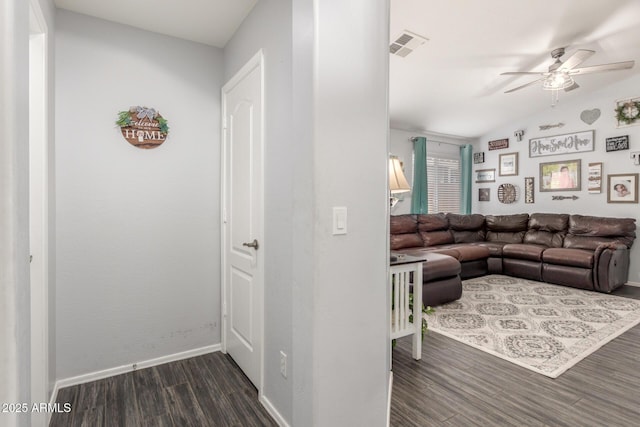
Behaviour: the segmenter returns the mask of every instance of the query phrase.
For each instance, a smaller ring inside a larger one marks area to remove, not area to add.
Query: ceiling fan
[[[536,75],[540,76],[538,79],[506,91],[504,93],[510,93],[541,82],[543,90],[551,90],[555,96],[552,100],[552,105],[558,102],[558,90],[570,91],[580,87],[574,80],[572,76],[608,71],[612,71],[633,68],[635,61],[629,61],[575,68],[595,53],[595,51],[582,49],[578,50],[565,61],[563,63],[560,59],[565,53],[565,48],[557,48],[552,51],[551,55],[555,62],[550,65],[547,72],[509,72],[501,73],[501,75]]]

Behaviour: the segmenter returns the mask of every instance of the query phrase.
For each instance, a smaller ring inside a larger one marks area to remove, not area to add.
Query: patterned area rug
[[[437,307],[435,313],[427,316],[429,329],[551,378],[557,377],[594,351],[640,322],[640,301],[556,285],[498,275],[492,275],[463,281],[463,294],[460,300]]]

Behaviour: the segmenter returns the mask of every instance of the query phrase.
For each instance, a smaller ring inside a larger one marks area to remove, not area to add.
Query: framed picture
[[[484,163],[485,159],[484,158],[484,152],[478,152],[473,154],[474,164],[479,164]]]
[[[499,176],[513,176],[518,175],[518,152],[502,154],[499,157]]]
[[[485,169],[481,170],[477,170],[475,171],[476,175],[476,178],[475,182],[478,183],[491,182],[495,182],[495,169]]]
[[[579,191],[581,188],[581,159],[554,162],[540,163],[540,192],[553,191]]]
[[[592,194],[596,194],[601,193],[602,189],[602,171],[603,165],[601,161],[596,163],[589,163],[588,168],[588,182],[587,186],[588,192]]]
[[[594,130],[579,132],[566,134],[529,139],[529,158],[536,157],[578,153],[583,152],[594,151]]]
[[[506,138],[504,139],[489,141],[488,144],[488,148],[490,151],[493,150],[504,149],[509,147],[509,140],[510,139]]]
[[[479,188],[478,199],[480,201],[490,201],[490,188]]]
[[[607,175],[607,203],[638,203],[638,187],[639,173],[633,173],[631,174],[619,174]]]
[[[534,186],[535,178],[533,177],[525,177],[525,203],[529,204],[534,203],[534,192],[535,184]]]

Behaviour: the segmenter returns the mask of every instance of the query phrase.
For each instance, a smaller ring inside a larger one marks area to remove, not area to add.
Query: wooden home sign
[[[488,142],[488,150],[492,151],[490,150],[504,149],[509,147],[509,140],[510,139],[506,138],[504,139],[496,140]]]
[[[169,131],[168,122],[155,109],[146,107],[135,106],[126,111],[120,111],[116,123],[120,128],[123,137],[131,144],[136,147],[144,149],[149,149],[157,147],[165,141]]]

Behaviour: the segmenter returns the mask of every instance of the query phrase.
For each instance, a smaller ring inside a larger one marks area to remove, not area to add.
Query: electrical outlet
[[[280,369],[281,375],[285,378],[287,378],[287,355],[282,351],[280,351]]]
[[[640,165],[640,152],[632,152],[631,151],[630,156],[632,160],[633,158],[635,166],[636,165]]]

